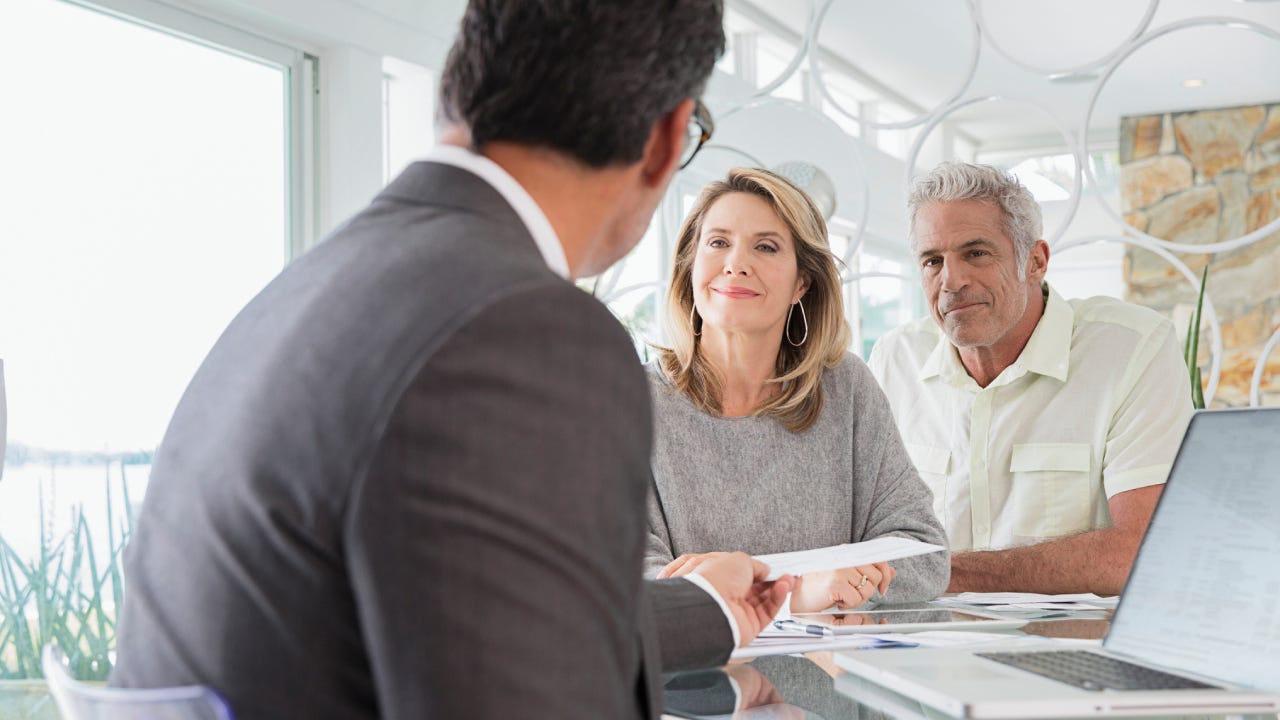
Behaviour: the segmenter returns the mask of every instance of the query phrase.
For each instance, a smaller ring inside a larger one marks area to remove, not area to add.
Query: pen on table
[[[793,630],[802,631],[808,634],[822,636],[833,635],[832,631],[828,628],[811,624],[803,623],[790,619],[782,619],[773,621],[775,628],[782,630]]]

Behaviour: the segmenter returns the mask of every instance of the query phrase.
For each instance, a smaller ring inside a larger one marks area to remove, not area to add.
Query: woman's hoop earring
[[[803,345],[807,339],[809,329],[803,305],[802,300],[799,300],[789,308],[785,331],[787,341],[794,347],[799,347]],[[790,324],[793,310],[798,304],[801,311],[802,321],[804,325],[804,335],[799,342],[792,341],[790,330]]]
[[[695,317],[696,305],[691,304],[690,317],[689,315],[691,330],[694,337],[700,336],[700,331],[697,330],[695,324]]]

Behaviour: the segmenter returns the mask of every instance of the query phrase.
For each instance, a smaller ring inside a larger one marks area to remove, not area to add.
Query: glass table
[[[664,717],[702,719],[779,720],[928,720],[949,717],[940,711],[845,672],[835,665],[832,652],[815,652],[802,655],[767,656],[733,663],[719,669],[667,675],[664,679]],[[1102,639],[1108,627],[1110,611],[1090,613],[1069,613],[1066,617],[1031,621],[1013,634],[1082,639]],[[1279,720],[1280,715],[1242,716],[1226,716],[1235,720]]]

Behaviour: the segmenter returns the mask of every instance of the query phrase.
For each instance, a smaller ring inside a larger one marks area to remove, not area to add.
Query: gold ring
[[[860,582],[856,587],[856,589],[861,590],[867,583],[869,579],[865,574],[863,574]]]

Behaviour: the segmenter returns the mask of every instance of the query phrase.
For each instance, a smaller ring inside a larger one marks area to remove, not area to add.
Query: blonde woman
[[[843,311],[839,277],[822,216],[806,195],[784,178],[764,170],[739,168],[704,188],[680,232],[667,306],[671,344],[648,369],[656,422],[646,573],[666,577],[687,573],[708,553],[739,550],[754,554],[799,550],[895,535],[945,545],[945,533],[932,512],[932,497],[907,456],[884,395],[862,361],[847,351],[850,338]],[[792,595],[791,610],[797,612],[859,606],[868,601],[905,602],[934,598],[945,589],[950,571],[946,552],[907,559],[802,576]]]

